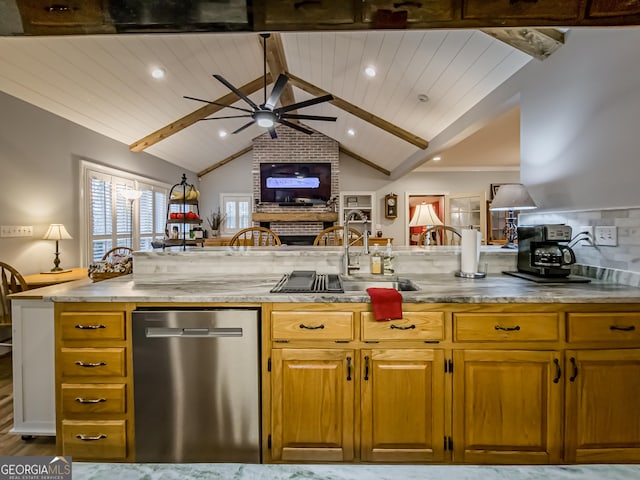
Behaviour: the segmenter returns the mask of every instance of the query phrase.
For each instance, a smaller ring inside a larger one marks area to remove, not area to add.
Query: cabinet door
[[[562,433],[563,384],[561,380],[560,353],[552,351],[500,351],[463,350],[454,352],[453,377],[453,427],[454,461],[468,463],[546,464],[559,462],[561,457]]]
[[[354,394],[355,390],[354,351],[341,349],[273,349],[272,354],[272,420],[273,424],[272,439],[272,455],[274,460],[295,461],[351,461],[354,456]]]
[[[363,350],[361,354],[362,420],[361,454],[363,461],[398,462],[444,462],[444,428],[445,422],[444,403],[444,351],[438,350],[397,349],[399,350]]]
[[[567,396],[565,448],[566,461],[574,463],[621,462],[637,462],[640,457],[640,411],[637,406],[640,396],[640,350],[634,349],[624,350],[588,350],[566,351],[567,360],[566,373]]]

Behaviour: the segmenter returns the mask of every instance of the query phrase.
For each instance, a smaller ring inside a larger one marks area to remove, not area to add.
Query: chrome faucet
[[[361,238],[359,237],[351,241],[350,239],[349,230],[350,222],[357,218],[363,225],[363,235],[362,233],[363,246],[362,255],[368,255],[369,253],[368,238],[369,234],[367,226],[368,222],[367,216],[361,210],[352,210],[345,213],[343,236],[344,253],[343,264],[344,274],[350,275],[352,271],[359,270],[360,265],[351,263],[350,247]]]

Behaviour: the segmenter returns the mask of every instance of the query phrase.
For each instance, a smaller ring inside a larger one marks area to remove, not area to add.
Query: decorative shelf
[[[338,212],[297,212],[293,213],[285,212],[258,212],[252,214],[252,221],[255,222],[336,222],[338,219]]]

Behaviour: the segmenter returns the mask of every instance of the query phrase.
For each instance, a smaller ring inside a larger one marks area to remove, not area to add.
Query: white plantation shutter
[[[84,175],[87,195],[85,197],[85,209],[89,217],[85,223],[91,227],[88,231],[88,263],[101,260],[102,256],[114,246],[125,246],[138,250],[151,250],[153,240],[163,239],[164,233],[167,199],[169,186],[155,183],[109,169],[109,174],[102,170],[108,170],[97,166],[95,170],[88,166],[84,169]],[[125,189],[136,189],[142,192],[141,198],[132,202],[121,195]]]
[[[252,196],[245,194],[221,194],[221,203],[223,206],[222,210],[226,216],[225,221],[222,227],[222,233],[229,235],[234,234],[240,230],[249,227],[251,222],[251,208]]]

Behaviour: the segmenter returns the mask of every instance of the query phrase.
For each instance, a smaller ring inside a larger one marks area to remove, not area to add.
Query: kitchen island
[[[516,262],[513,253],[484,251],[480,259],[489,265],[487,278],[471,280],[453,276],[460,250],[427,251],[407,249],[396,253],[397,274],[414,282],[419,290],[402,292],[403,318],[384,322],[374,320],[367,292],[292,294],[269,293],[282,274],[298,268],[337,273],[340,265],[339,251],[206,250],[194,252],[142,252],[134,258],[134,279],[123,277],[67,290],[49,298],[56,302],[56,364],[57,432],[59,452],[84,460],[135,461],[131,327],[132,312],[138,308],[257,307],[261,310],[262,456],[263,463],[318,462],[528,464],[639,462],[640,414],[634,408],[640,389],[640,288],[596,278],[589,284],[542,285],[500,274]],[[105,388],[120,395],[117,410],[73,405],[74,389]],[[77,369],[76,362],[108,363],[110,368]],[[74,330],[77,324],[108,326],[104,328]],[[94,438],[98,433],[106,437],[88,443],[81,438]]]

